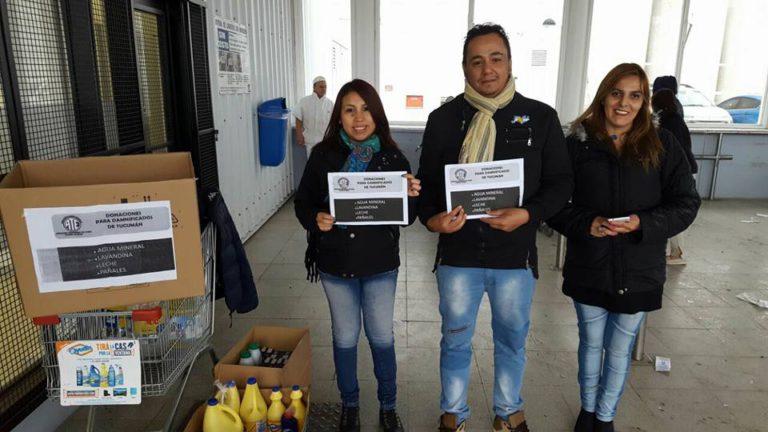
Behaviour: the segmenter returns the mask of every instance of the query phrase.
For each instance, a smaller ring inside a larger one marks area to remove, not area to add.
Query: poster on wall
[[[246,25],[216,16],[214,19],[217,32],[218,82],[220,94],[235,94],[250,93],[250,76],[248,35]]]

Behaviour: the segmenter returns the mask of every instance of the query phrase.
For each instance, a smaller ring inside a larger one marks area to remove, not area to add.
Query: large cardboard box
[[[28,318],[201,295],[204,289],[198,208],[193,164],[189,153],[161,154],[82,158],[65,160],[19,162],[0,184],[0,211],[25,312]],[[51,231],[45,241],[55,244],[67,242],[67,247],[36,247],[40,242],[37,231]],[[60,209],[66,212],[40,217]],[[137,240],[137,235],[158,237]],[[92,242],[103,242],[102,247],[94,246]],[[60,274],[47,273],[52,267]],[[67,210],[79,213],[68,215]]]
[[[244,388],[249,377],[255,377],[260,388],[283,387],[290,387],[294,385],[309,386],[311,382],[311,342],[309,328],[302,328],[255,326],[216,364],[214,373],[215,377],[223,382],[234,380],[239,388]],[[255,341],[259,342],[263,346],[282,351],[292,351],[290,356],[282,368],[251,366],[242,366],[238,364],[241,352],[247,348],[248,344]]]
[[[207,401],[196,409],[190,418],[183,432],[202,432],[205,410],[207,403]],[[303,395],[302,400],[306,408],[306,418],[309,418],[310,410],[310,387],[302,387]],[[291,401],[290,396],[291,388],[281,388],[283,396],[283,402],[286,407],[290,406]],[[271,389],[265,388],[261,388],[260,391],[268,406],[270,405],[270,401]],[[307,430],[307,422],[305,419],[303,432]],[[243,396],[243,389],[240,390],[241,401]]]

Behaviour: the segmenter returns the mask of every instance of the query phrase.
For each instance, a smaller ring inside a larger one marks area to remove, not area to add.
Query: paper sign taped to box
[[[88,206],[83,207],[27,208],[24,213],[40,293],[50,293],[173,280],[177,279],[170,201],[147,202]]]

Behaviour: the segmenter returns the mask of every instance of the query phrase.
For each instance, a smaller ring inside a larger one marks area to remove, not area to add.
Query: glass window
[[[166,115],[166,105],[164,94],[163,74],[160,50],[160,31],[159,16],[151,13],[135,10],[134,15],[135,36],[140,86],[145,124],[148,131],[146,149],[166,148],[168,144],[168,131],[166,127],[167,120]]]
[[[534,7],[521,7],[520,3],[507,0],[476,0],[473,22],[477,23],[492,22],[502,25],[507,33],[510,40],[512,63],[512,73],[516,80],[516,88],[523,94],[546,103],[554,107],[556,99],[557,84],[560,54],[560,45],[563,15],[563,0],[541,0],[536,2]]]
[[[468,3],[451,0],[422,0],[417,2],[409,0],[380,0],[380,11],[379,91],[390,122],[426,122],[428,114],[448,98],[463,92],[464,81],[461,63],[463,40],[466,34],[468,19]]]
[[[299,95],[299,99],[312,93],[312,79],[320,74],[326,78],[327,88],[327,96],[334,101],[341,86],[352,79],[351,38],[351,11],[350,0],[304,0],[303,4],[305,67],[305,83],[298,88],[306,90]]]
[[[589,45],[589,52],[585,98],[583,102],[585,108],[590,104],[601,81],[612,68],[620,63],[631,62],[641,65],[646,71],[652,83],[656,76],[675,75],[679,33],[683,4],[683,0],[658,0],[646,1],[624,0],[594,0]],[[573,119],[561,119],[568,122]]]
[[[757,0],[742,0],[718,1],[690,0],[688,36],[684,47],[680,82],[692,86],[716,104],[733,97],[751,96],[757,102],[750,113],[727,111],[715,106],[699,107],[690,110],[684,105],[686,121],[694,123],[728,122],[741,123],[759,123],[761,96],[765,94],[766,78],[768,74],[768,52],[764,46],[768,36],[768,2]],[[742,109],[738,106],[731,109]]]

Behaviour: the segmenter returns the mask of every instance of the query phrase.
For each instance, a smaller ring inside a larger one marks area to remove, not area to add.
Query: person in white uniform
[[[324,76],[318,76],[313,79],[313,94],[307,96],[301,99],[298,105],[294,110],[294,115],[296,119],[296,140],[298,144],[304,146],[307,152],[308,158],[313,147],[318,143],[323,140],[324,134],[330,120],[332,110],[334,105],[333,101],[326,97],[327,84]]]

